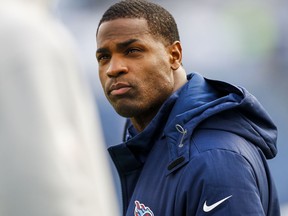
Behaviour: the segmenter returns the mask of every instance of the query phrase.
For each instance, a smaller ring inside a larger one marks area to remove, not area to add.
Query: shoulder
[[[193,151],[191,152],[191,156],[195,155],[199,155],[201,158],[201,154],[212,154],[216,154],[216,152],[220,152],[226,155],[232,155],[242,157],[246,160],[249,161],[256,157],[260,157],[258,148],[254,145],[248,140],[237,134],[222,130],[212,129],[197,129],[191,137],[191,143]]]
[[[267,181],[259,153],[256,147],[242,137],[232,133],[218,130],[196,130],[191,139],[190,160],[183,169],[179,185],[179,197],[184,197],[188,203],[191,203],[191,212],[195,208],[202,212],[202,208],[205,202],[214,203],[227,198],[227,201],[218,208],[212,211],[217,215],[231,215],[239,210],[245,215],[260,215],[264,215],[262,203],[260,196],[265,200],[268,200],[267,187],[266,189]],[[259,176],[264,180],[259,182]]]
[[[261,168],[262,160],[256,146],[252,145],[251,143],[240,136],[229,132],[218,130],[198,130],[192,135],[190,147],[190,160],[185,169],[186,176],[190,175],[194,177],[201,178],[201,181],[207,182],[211,185],[222,185],[225,187],[234,187],[242,185],[245,189],[252,182],[256,182],[256,176],[258,172],[255,169]]]

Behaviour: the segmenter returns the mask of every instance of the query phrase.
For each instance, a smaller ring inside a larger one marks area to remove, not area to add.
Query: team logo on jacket
[[[134,216],[154,216],[154,214],[149,207],[147,207],[143,204],[136,200],[135,203],[135,205]]]

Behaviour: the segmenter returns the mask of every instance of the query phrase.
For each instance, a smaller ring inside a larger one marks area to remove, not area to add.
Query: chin
[[[120,107],[122,108],[116,107],[114,107],[115,111],[121,116],[127,118],[131,118],[133,115],[133,109],[130,109],[132,108],[127,106],[125,107]]]
[[[122,117],[127,118],[131,118],[134,116],[130,113],[132,112],[122,111],[117,111],[116,109],[116,112]]]
[[[121,116],[127,118],[129,118],[137,116],[142,113],[141,108],[132,106],[124,106],[118,107],[120,106],[116,107],[114,106],[115,111]]]

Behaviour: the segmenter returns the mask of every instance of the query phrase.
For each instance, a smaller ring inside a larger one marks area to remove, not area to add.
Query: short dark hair
[[[139,18],[139,19],[143,18],[147,21],[148,27],[152,35],[156,36],[160,36],[166,42],[172,44],[176,41],[180,41],[179,33],[178,30],[177,25],[173,16],[165,9],[159,5],[154,3],[149,2],[145,0],[123,0],[109,7],[103,15],[98,25],[97,29],[97,33],[100,26],[103,22],[109,21],[121,18]]]

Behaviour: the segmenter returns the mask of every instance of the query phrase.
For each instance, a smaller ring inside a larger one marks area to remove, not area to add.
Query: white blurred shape
[[[103,216],[120,215],[116,199],[98,116],[96,108],[87,84],[79,72],[79,67],[74,42],[66,30],[48,11],[49,0],[13,0],[5,1],[1,0],[0,5],[0,146],[0,215],[11,216],[91,216],[99,215]]]
[[[284,216],[288,216],[288,203],[285,205],[281,206],[281,215]]]

